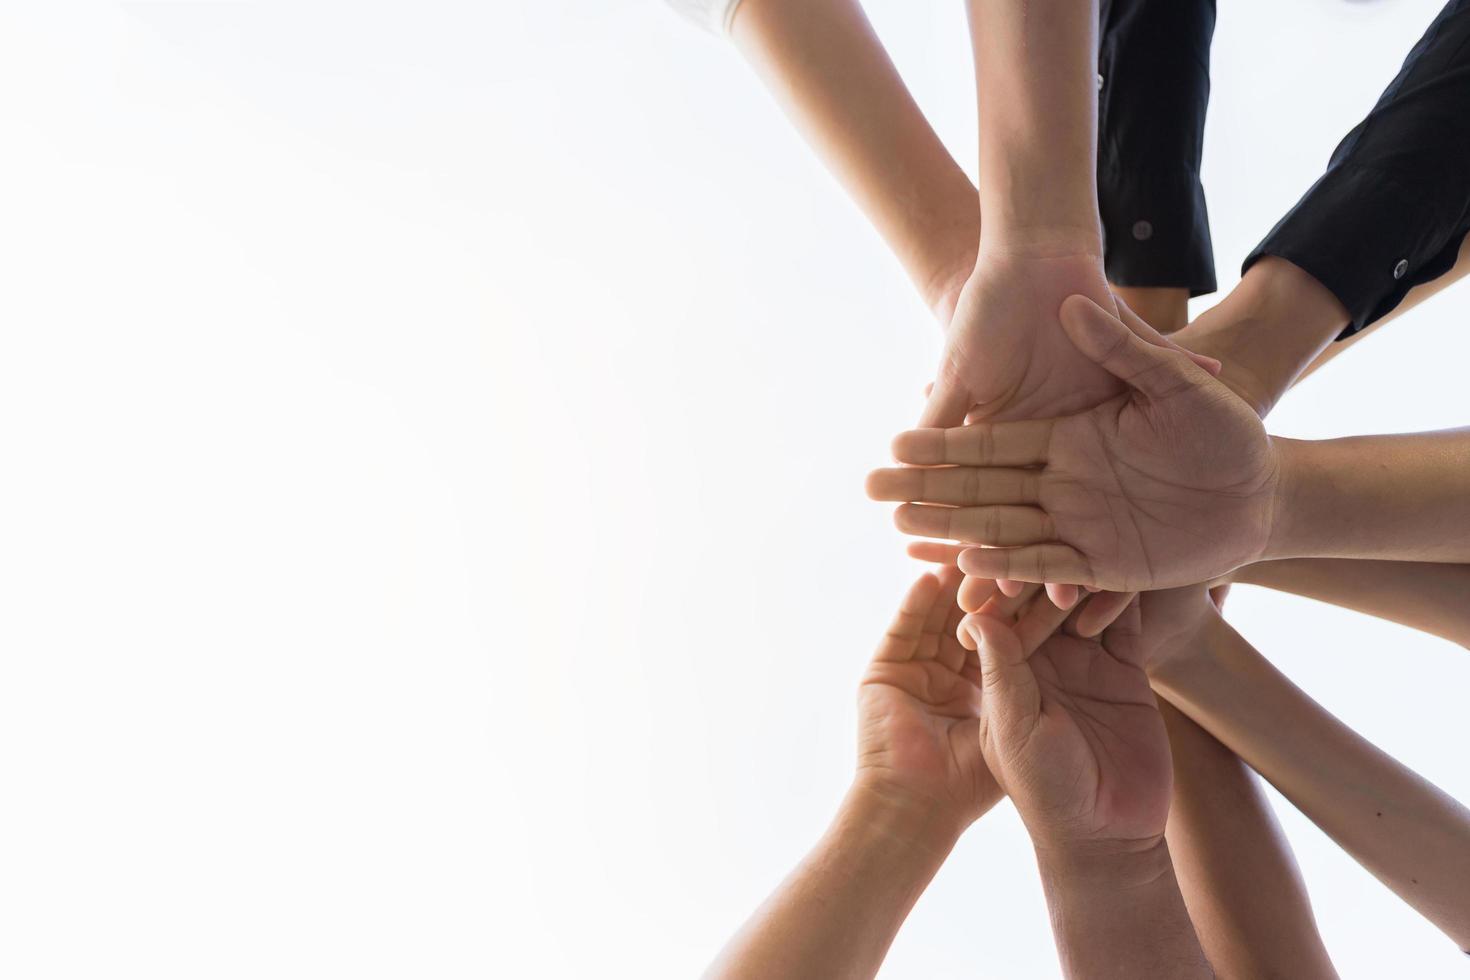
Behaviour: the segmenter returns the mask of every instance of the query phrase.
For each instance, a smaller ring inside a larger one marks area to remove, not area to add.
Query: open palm
[[[1179,586],[1212,579],[1260,556],[1269,538],[1280,468],[1271,442],[1253,409],[1184,354],[1157,347],[1089,300],[1074,297],[1064,305],[1063,320],[1078,349],[1130,385],[1126,393],[1082,413],[1059,419],[977,424],[946,430],[917,430],[899,436],[894,451],[900,462],[947,469],[879,470],[869,488],[880,499],[912,500],[895,514],[904,532],[989,546],[962,554],[959,565],[970,575],[1033,582],[1061,582],[1125,592]]]
[[[920,578],[910,590],[868,668],[859,689],[859,777],[890,792],[897,792],[943,808],[964,827],[992,807],[1002,794],[982,758],[978,734],[981,703],[979,663],[974,653],[963,648],[955,635],[962,613],[955,600],[962,574],[952,568]]]
[[[1081,638],[1068,631],[1054,633],[1028,654],[1024,624],[1015,629],[986,614],[966,619],[980,646],[986,706],[980,737],[985,758],[1038,843],[1073,844],[1081,842],[1145,844],[1158,840],[1164,830],[1172,788],[1171,756],[1164,724],[1141,662],[1139,605],[1135,600],[1100,638]],[[1043,603],[1038,603],[1026,617],[1060,615]]]

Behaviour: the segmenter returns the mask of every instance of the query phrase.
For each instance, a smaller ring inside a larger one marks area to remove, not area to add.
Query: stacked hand
[[[961,574],[952,567],[919,579],[911,588],[877,650],[859,688],[858,780],[882,797],[943,810],[955,828],[965,828],[999,800],[1001,792],[982,758],[978,736],[981,699],[979,666],[974,654],[960,644],[956,632],[962,613],[955,602]]]
[[[1039,849],[1059,850],[1116,848],[1126,854],[1155,847],[1163,838],[1173,778],[1167,734],[1144,668],[1145,649],[1139,603],[1136,599],[1100,638],[1083,638],[1068,630],[1051,632],[1064,615],[1046,602],[1036,603],[1014,628],[987,614],[968,616],[963,623],[978,645],[986,701],[980,736],[986,762],[1019,811]]]
[[[1277,455],[1257,415],[1227,387],[1183,353],[1163,347],[1086,298],[1074,297],[1063,303],[1059,320],[1077,351],[1127,386],[1124,392],[1084,412],[1063,418],[979,423],[948,429],[921,429],[899,435],[894,448],[897,460],[923,469],[878,470],[870,479],[869,492],[877,499],[911,501],[898,509],[895,520],[905,532],[986,546],[962,553],[959,566],[973,576],[1034,582],[1056,582],[1122,591],[1172,587],[1210,580],[1263,555],[1272,531],[1280,473]]]
[[[1073,294],[1082,294],[1112,310],[1115,303],[1103,274],[1100,258],[1094,255],[1016,256],[982,249],[976,268],[960,294],[948,332],[942,363],[919,424],[933,426],[956,426],[968,417],[998,420],[1056,416],[1080,411],[1122,392],[1122,383],[1072,346],[1056,315],[1064,299]]]

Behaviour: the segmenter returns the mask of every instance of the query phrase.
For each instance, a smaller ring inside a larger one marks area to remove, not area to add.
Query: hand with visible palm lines
[[[1116,846],[1125,851],[1152,846],[1162,840],[1172,788],[1172,768],[1166,728],[1143,668],[1139,603],[1135,600],[1100,638],[1081,638],[1069,629],[1054,633],[1038,645],[1026,643],[1025,634],[1044,633],[1065,615],[1038,601],[1013,628],[986,614],[968,616],[963,623],[978,645],[986,706],[980,733],[986,762],[1016,806],[1039,849]]]
[[[895,514],[896,524],[907,533],[989,546],[962,553],[960,568],[984,578],[1060,582],[1124,592],[1186,585],[1215,578],[1261,556],[1272,531],[1280,469],[1275,450],[1254,410],[1183,353],[1157,346],[1085,297],[1072,297],[1063,306],[1061,320],[1076,349],[1128,385],[1128,391],[1083,413],[1055,419],[979,423],[950,429],[922,429],[899,435],[894,447],[896,459],[917,468],[879,470],[869,478],[869,493],[877,499],[907,501]]]
[[[962,614],[954,600],[962,574],[952,568],[920,578],[911,588],[867,670],[859,688],[859,733],[858,778],[891,796],[895,794],[944,807],[959,827],[967,826],[997,802],[1001,794],[980,753],[978,734],[980,708],[979,667],[974,655],[962,647],[955,634]]]

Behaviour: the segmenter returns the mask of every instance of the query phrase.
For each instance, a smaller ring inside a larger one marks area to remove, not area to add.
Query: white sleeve
[[[716,34],[723,35],[728,34],[735,12],[741,0],[666,0],[671,6],[696,23]]]

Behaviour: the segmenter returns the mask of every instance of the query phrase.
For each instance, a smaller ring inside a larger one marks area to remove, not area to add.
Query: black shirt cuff
[[[1338,298],[1350,314],[1350,323],[1338,339],[1346,339],[1394,309],[1413,286],[1438,278],[1453,266],[1466,231],[1459,214],[1448,214],[1443,206],[1422,196],[1387,173],[1346,163],[1330,169],[1244,260],[1242,275],[1262,256],[1271,255],[1286,259],[1313,276]]]
[[[1122,286],[1187,288],[1191,297],[1211,293],[1217,288],[1204,190],[1197,174],[1181,167],[1154,171],[1145,167],[1113,168],[1099,165],[1099,202],[1105,242],[1105,268],[1109,282]]]

